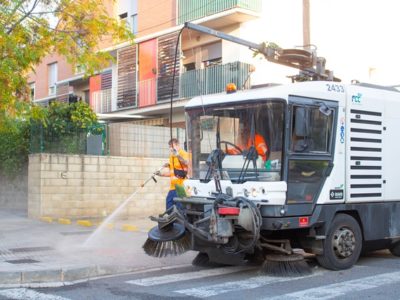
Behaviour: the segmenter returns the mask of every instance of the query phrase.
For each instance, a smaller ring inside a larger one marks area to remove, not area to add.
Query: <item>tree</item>
[[[18,117],[4,116],[3,121],[4,126],[0,126],[0,177],[13,178],[25,168],[28,160],[28,154],[31,152],[35,153],[39,152],[79,154],[86,153],[86,142],[88,134],[101,135],[103,132],[103,127],[99,123],[96,115],[86,103],[82,102],[78,102],[71,104],[63,102],[53,102],[47,107],[35,106],[31,106],[25,103],[19,103],[20,109],[20,113]]]
[[[112,58],[108,52],[99,51],[99,44],[106,41],[121,42],[133,37],[125,25],[119,22],[107,13],[105,4],[112,4],[114,0],[0,0],[0,126],[6,114],[15,113],[18,108],[17,102],[29,99],[29,91],[27,87],[27,75],[47,54],[55,52],[65,56],[68,62],[74,65],[84,66],[87,74],[91,74],[95,71],[107,66]]]

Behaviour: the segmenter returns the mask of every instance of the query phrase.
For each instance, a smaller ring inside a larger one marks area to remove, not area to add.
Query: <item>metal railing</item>
[[[91,93],[91,97],[90,104],[91,107],[95,113],[104,113],[111,112],[112,110],[112,89],[106,89],[104,90],[96,91]]]
[[[187,98],[200,95],[210,94],[224,92],[227,84],[232,82],[236,85],[238,90],[250,88],[250,75],[252,68],[250,64],[239,62],[228,63],[228,64],[212,66],[205,69],[193,70],[183,73],[180,78],[180,98]]]
[[[236,85],[238,90],[243,89],[249,89],[251,86],[250,76],[253,69],[252,65],[237,61],[230,63],[211,66],[204,69],[193,70],[182,73],[175,81],[179,83],[179,95],[174,99],[182,99],[202,95],[218,93],[224,92],[227,84],[232,82]],[[160,101],[158,88],[159,78],[153,78],[137,82],[136,87],[137,87],[136,94],[131,96],[135,99],[135,105],[129,107],[138,107],[138,108],[155,105],[164,101]],[[90,105],[95,113],[106,113],[115,111],[112,107],[112,99],[113,89],[108,89],[91,93],[91,98]],[[168,87],[167,93],[170,94],[170,87]]]
[[[107,154],[106,146],[106,128],[104,124],[99,124],[92,126],[89,128],[78,128],[70,122],[66,122],[62,123],[62,126],[44,126],[44,124],[32,122],[30,129],[30,143],[29,147],[30,153],[54,153],[77,154],[90,154],[103,155]]]
[[[182,24],[187,21],[189,21],[197,19],[211,15],[230,9],[235,8],[241,8],[250,10],[256,12],[260,12],[262,8],[262,0],[195,0],[197,1],[189,0],[178,0],[178,14],[177,25]]]
[[[157,78],[150,78],[152,79],[143,80],[138,82],[138,93],[137,97],[139,101],[138,102],[139,107],[143,107],[153,105],[157,103],[157,82],[158,82]]]

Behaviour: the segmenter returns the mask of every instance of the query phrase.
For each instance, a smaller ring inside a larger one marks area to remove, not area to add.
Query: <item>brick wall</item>
[[[116,207],[134,192],[139,190],[124,210],[121,216],[146,216],[162,213],[165,209],[165,199],[169,186],[169,178],[157,178],[158,182],[149,181],[143,189],[139,186],[156,170],[168,160],[164,158],[118,157],[109,157],[82,155],[40,154],[32,154],[29,158],[28,216],[34,218],[38,218],[42,216],[77,218],[92,218],[103,217],[112,213]]]
[[[55,63],[57,62],[57,70],[58,72],[57,77],[57,81],[59,81],[72,77],[74,74],[72,67],[66,60],[66,58],[56,53],[54,53],[46,56],[35,68],[35,72],[30,73],[28,77],[28,82],[30,83],[35,82],[35,100],[43,98],[49,96],[48,91],[48,64]]]
[[[141,37],[176,26],[176,0],[165,0],[161,1],[157,0],[147,0],[145,1],[138,1],[138,16],[139,20],[138,25],[138,30],[137,37]]]

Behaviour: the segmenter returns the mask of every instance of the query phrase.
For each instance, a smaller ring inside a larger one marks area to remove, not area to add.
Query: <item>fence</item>
[[[68,122],[61,127],[47,127],[40,124],[32,124],[30,138],[30,153],[50,153],[73,154],[91,154],[102,155],[107,154],[106,145],[106,129],[104,123],[90,128],[79,129]]]
[[[109,143],[110,155],[115,156],[142,157],[167,158],[169,155],[169,151],[168,142],[170,138],[170,127],[140,125],[124,122],[126,123],[114,123],[108,125]],[[173,128],[173,136],[178,138],[183,146],[185,139],[185,130],[180,128]]]
[[[101,126],[87,129],[77,129],[69,125],[62,132],[53,128],[47,128],[41,125],[32,125],[31,130],[30,149],[30,153],[88,154],[95,155],[129,156],[132,157],[146,157],[167,158],[169,154],[168,142],[170,138],[170,127],[141,125],[127,122],[121,123],[101,124]],[[185,129],[177,128],[173,128],[173,136],[178,138],[183,146],[185,139]]]
[[[107,89],[98,91],[92,93],[91,106],[92,109],[97,113],[104,113],[111,112],[112,110],[112,89]]]

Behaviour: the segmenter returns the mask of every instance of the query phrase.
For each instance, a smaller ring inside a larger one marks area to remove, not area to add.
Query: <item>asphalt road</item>
[[[313,264],[313,275],[302,277],[273,277],[260,274],[259,269],[253,266],[206,268],[195,267],[190,265],[143,271],[126,275],[94,280],[74,285],[57,288],[27,289],[23,288],[7,289],[0,290],[0,299],[53,300],[112,299],[219,299],[305,299],[309,300],[338,299],[400,299],[399,287],[400,283],[400,258],[396,258],[386,251],[380,251],[361,258],[357,264],[351,269],[343,271],[329,271]]]

